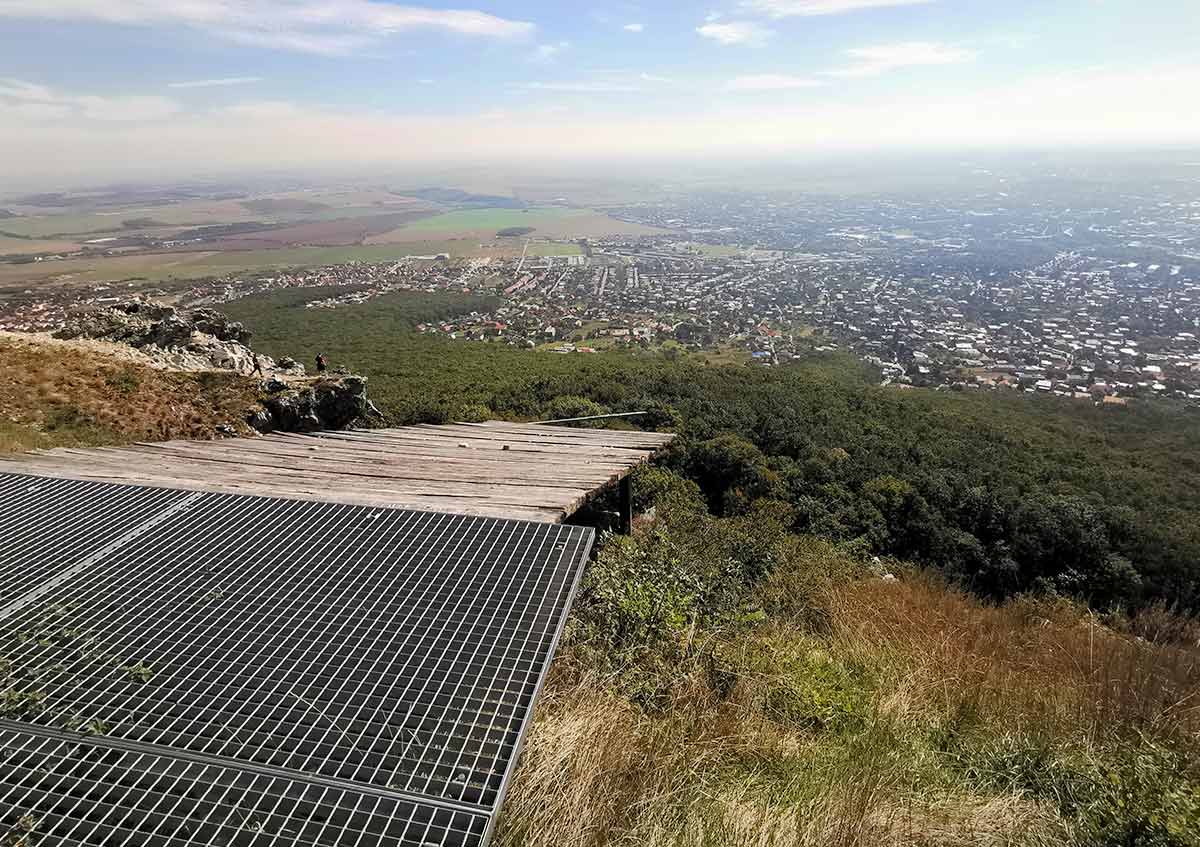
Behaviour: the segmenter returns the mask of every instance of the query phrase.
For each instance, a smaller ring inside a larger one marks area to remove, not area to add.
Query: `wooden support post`
[[[619,504],[620,530],[621,534],[628,535],[632,534],[633,516],[633,495],[631,475],[625,475],[619,483]]]

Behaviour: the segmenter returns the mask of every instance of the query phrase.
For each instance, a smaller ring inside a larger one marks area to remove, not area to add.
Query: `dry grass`
[[[217,424],[228,423],[243,432],[249,432],[243,420],[256,401],[257,387],[253,381],[234,374],[165,372],[83,349],[0,338],[0,452],[7,453],[46,447],[127,443],[132,441],[214,437]]]
[[[542,705],[505,811],[498,844],[508,847],[593,847],[597,845],[647,845],[651,847],[752,847],[886,847],[904,845],[1057,845],[1067,843],[1067,827],[1051,808],[1016,794],[981,796],[959,791],[922,791],[914,783],[911,763],[900,757],[888,730],[881,726],[830,755],[831,742],[781,730],[753,708],[753,695],[746,691],[726,701],[719,700],[694,679],[680,690],[679,702],[663,714],[643,714],[593,676],[552,690]]]
[[[900,583],[859,582],[839,590],[833,613],[836,648],[847,654],[877,657],[883,651],[893,672],[892,691],[883,704],[887,713],[901,720],[944,719],[970,712],[994,727],[1025,730],[1034,722],[1057,733],[1081,734],[1093,742],[1114,729],[1200,733],[1200,650],[1151,643],[1106,628],[1097,617],[1069,604],[1021,602],[991,608],[929,576],[914,575]]]
[[[1095,618],[1072,606],[1017,602],[1001,608],[985,606],[929,577],[913,575],[896,584],[870,579],[795,591],[807,600],[789,605],[779,574],[761,595],[777,605],[772,618],[752,629],[718,635],[713,649],[696,649],[705,639],[687,636],[679,661],[647,670],[669,694],[652,708],[639,708],[624,694],[635,667],[603,677],[589,658],[592,645],[574,645],[557,662],[505,810],[497,843],[506,847],[598,847],[603,844],[666,847],[860,847],[1096,844],[1096,831],[1075,818],[1056,790],[1030,791],[1022,774],[1003,772],[1006,752],[1017,751],[1012,767],[1045,768],[1049,784],[1063,762],[1106,768],[1112,738],[1126,738],[1134,751],[1145,736],[1193,743],[1199,728],[1200,656],[1194,651],[1148,644],[1102,627]],[[782,686],[810,698],[809,706],[850,716],[845,722],[784,720],[771,703]],[[1052,752],[1046,763],[1021,759],[1030,737],[1043,739]],[[812,543],[808,555],[830,554],[829,546]],[[959,731],[973,740],[940,744]],[[1194,844],[1185,838],[1137,843]],[[714,681],[714,662],[731,681]],[[856,698],[864,698],[865,712],[855,711]],[[827,603],[823,611],[799,607]]]

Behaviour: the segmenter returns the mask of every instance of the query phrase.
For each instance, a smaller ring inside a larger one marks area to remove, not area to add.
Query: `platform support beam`
[[[619,530],[621,534],[628,535],[632,534],[633,520],[633,491],[631,475],[625,475],[619,483]]]

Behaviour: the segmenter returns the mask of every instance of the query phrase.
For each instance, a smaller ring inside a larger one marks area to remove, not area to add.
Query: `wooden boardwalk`
[[[139,443],[128,447],[48,450],[0,459],[0,471],[181,489],[305,499],[558,523],[575,513],[592,494],[620,480],[672,440],[671,434],[616,431],[491,422],[487,423],[319,433],[310,435],[276,434],[259,438],[198,442]]]

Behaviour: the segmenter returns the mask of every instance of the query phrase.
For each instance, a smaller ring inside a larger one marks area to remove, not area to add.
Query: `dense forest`
[[[698,484],[713,516],[737,518],[774,503],[794,532],[829,539],[862,556],[891,556],[935,567],[978,595],[995,600],[1033,591],[1079,598],[1098,608],[1139,608],[1154,602],[1192,613],[1200,608],[1200,414],[1149,404],[1117,409],[1026,395],[909,391],[877,387],[875,375],[849,356],[822,356],[777,368],[708,365],[690,357],[650,352],[563,356],[521,350],[499,343],[468,343],[416,332],[416,325],[485,307],[484,301],[464,295],[395,294],[336,309],[304,309],[323,292],[289,290],[228,303],[226,311],[253,329],[258,349],[308,360],[318,353],[371,379],[371,395],[393,424],[506,417],[524,419],[608,411],[647,411],[642,427],[677,430],[682,436],[663,464]]]

